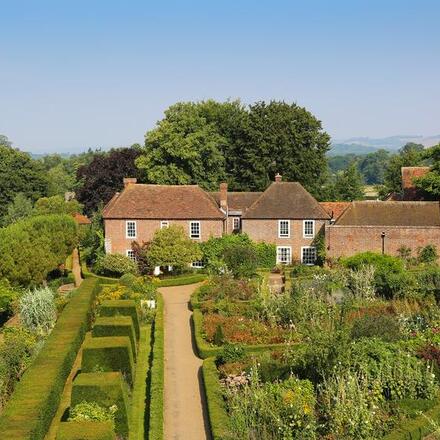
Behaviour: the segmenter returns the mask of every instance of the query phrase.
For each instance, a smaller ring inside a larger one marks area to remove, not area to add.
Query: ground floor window
[[[316,247],[312,246],[308,246],[306,247],[302,247],[301,252],[301,260],[302,264],[309,265],[313,265],[316,263],[317,255]]]
[[[239,231],[240,229],[240,217],[233,217],[232,222],[233,220],[233,230],[235,231]]]
[[[191,265],[194,269],[195,268],[199,269],[204,267],[203,261],[195,261],[191,263]]]
[[[134,250],[130,249],[126,251],[126,256],[133,260],[134,261],[136,261],[136,256]]]
[[[283,246],[277,246],[277,263],[286,264],[291,264],[292,259],[291,256],[291,247]]]

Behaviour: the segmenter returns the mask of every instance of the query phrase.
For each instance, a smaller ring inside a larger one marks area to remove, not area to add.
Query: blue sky
[[[325,129],[335,138],[358,136],[380,137],[398,134],[440,134],[440,1],[368,0],[253,1],[243,0],[191,1],[114,1],[108,0],[44,1],[0,0],[1,31],[0,36],[0,133],[7,135],[17,146],[33,152],[80,151],[86,148],[120,146],[143,141],[144,133],[153,126],[169,105],[180,100],[190,100],[239,98],[245,103],[274,98],[296,102],[312,111],[323,123]]]

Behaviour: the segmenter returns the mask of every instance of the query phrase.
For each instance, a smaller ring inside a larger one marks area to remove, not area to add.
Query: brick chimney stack
[[[281,182],[282,180],[282,175],[279,173],[278,172],[275,176],[275,182]]]
[[[137,182],[137,178],[129,178],[127,177],[123,179],[124,188],[126,188],[130,185],[138,183]]]
[[[220,184],[220,208],[226,211],[227,209],[228,204],[227,200],[228,184],[225,182],[221,183]]]

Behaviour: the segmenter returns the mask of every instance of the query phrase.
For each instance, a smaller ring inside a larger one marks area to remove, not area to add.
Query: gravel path
[[[202,374],[201,368],[202,360],[197,357],[192,335],[191,324],[191,312],[188,305],[191,294],[200,284],[161,288],[164,299],[165,355],[164,400],[164,424],[165,440],[203,440],[210,439],[209,428],[203,389]]]

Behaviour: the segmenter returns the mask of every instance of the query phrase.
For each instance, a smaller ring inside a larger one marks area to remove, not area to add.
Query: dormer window
[[[278,225],[278,237],[281,238],[290,238],[290,220],[279,220]]]

